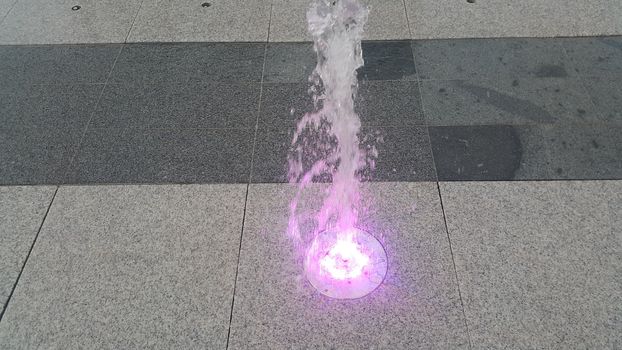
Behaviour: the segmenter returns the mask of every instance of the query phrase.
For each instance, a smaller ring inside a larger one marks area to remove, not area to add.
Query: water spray
[[[311,76],[316,112],[308,113],[299,121],[292,143],[293,153],[289,160],[290,169],[289,174],[290,182],[298,184],[299,190],[291,205],[290,232],[294,237],[298,237],[296,213],[300,193],[316,176],[328,175],[332,182],[322,207],[317,215],[317,229],[305,254],[304,262],[305,274],[310,283],[321,293],[330,297],[344,299],[360,298],[374,291],[383,281],[387,270],[387,257],[383,246],[373,235],[357,228],[361,171],[367,166],[373,167],[371,160],[376,154],[375,149],[365,150],[361,149],[359,137],[361,121],[354,109],[354,99],[358,89],[357,70],[363,66],[361,43],[363,27],[367,19],[368,9],[358,0],[316,0],[309,9],[307,16],[310,33],[314,40],[314,49],[317,55],[317,65]],[[314,135],[313,143],[304,138]],[[306,149],[313,144],[314,150]]]

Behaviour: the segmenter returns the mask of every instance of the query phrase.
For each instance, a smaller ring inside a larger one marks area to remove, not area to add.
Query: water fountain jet
[[[368,9],[358,0],[316,0],[311,6],[307,14],[309,30],[314,40],[314,49],[317,55],[317,65],[309,80],[312,82],[316,112],[306,114],[299,122],[292,142],[293,153],[289,159],[290,170],[289,174],[290,182],[298,184],[299,190],[291,205],[289,233],[299,239],[296,211],[301,191],[317,177],[328,176],[332,181],[328,194],[317,216],[317,229],[314,233],[314,238],[306,252],[304,260],[305,274],[308,280],[320,293],[333,298],[345,299],[360,298],[374,291],[383,282],[387,269],[387,257],[383,246],[373,235],[357,228],[359,199],[360,175],[365,166],[373,167],[376,152],[374,148],[366,150],[361,149],[359,137],[361,122],[354,108],[354,100],[358,89],[357,71],[363,64],[361,44],[363,27],[367,19]],[[317,138],[309,140],[309,134]]]

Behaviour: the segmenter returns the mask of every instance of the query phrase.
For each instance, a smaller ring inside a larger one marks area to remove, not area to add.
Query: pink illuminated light
[[[361,275],[365,267],[369,262],[369,257],[360,251],[357,243],[356,243],[349,237],[345,239],[341,238],[333,245],[325,256],[321,258],[320,263],[321,269],[329,274],[333,279],[342,280],[355,278]]]

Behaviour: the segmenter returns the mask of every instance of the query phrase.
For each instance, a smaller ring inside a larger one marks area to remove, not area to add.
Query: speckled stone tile
[[[231,0],[225,1],[215,0],[210,2],[187,0],[144,0],[133,25],[127,42],[265,42],[268,36],[271,0]],[[207,3],[211,6],[202,6]]]
[[[361,227],[382,238],[389,256],[389,271],[384,283],[370,295],[359,300],[341,301],[324,298],[310,286],[302,274],[300,255],[287,232],[289,203],[296,190],[288,184],[250,185],[229,344],[230,349],[353,348],[409,348],[415,346],[431,349],[467,349],[468,342],[436,185],[432,183],[412,184],[383,183],[363,185],[363,199],[368,209],[361,217]],[[322,186],[315,185],[302,195],[301,214],[309,214],[321,204]]]
[[[121,49],[121,45],[61,45],[39,46],[0,46],[0,79],[3,83],[0,87],[0,91],[10,91],[16,86],[28,84],[57,84],[80,83],[105,83],[113,66],[115,60]]]
[[[622,79],[613,77],[604,76],[599,78],[585,78],[583,81],[585,85],[587,92],[592,99],[596,110],[600,112],[601,121],[606,124],[622,126],[622,87],[621,83]]]
[[[46,128],[13,128],[5,129],[0,127],[0,175],[0,185],[22,185],[55,184],[63,183],[71,158],[77,149],[82,134],[82,130],[52,127]]]
[[[303,82],[307,82],[316,65],[316,53],[314,52],[312,43],[268,43],[266,51],[266,58],[263,82],[283,82],[288,83]]]
[[[601,77],[607,77],[611,75],[622,75],[622,37],[617,36],[615,37],[600,37],[574,38],[562,39],[562,43],[570,59],[570,64],[579,75]]]
[[[617,0],[572,1],[558,0],[527,0],[511,2],[503,1],[464,0],[458,1],[405,0],[412,36],[416,39],[481,38],[516,37],[567,37],[609,35],[615,35],[622,33],[622,4]]]
[[[622,127],[604,126],[596,126],[576,127],[570,126],[568,127],[548,127],[543,129],[544,141],[548,150],[551,163],[552,177],[562,179],[622,179]]]
[[[362,43],[364,66],[360,68],[358,73],[359,79],[366,80],[416,80],[417,76],[412,51],[411,43],[408,41],[368,41]]]
[[[427,120],[430,125],[492,125],[496,124],[513,125],[586,123],[602,121],[601,115],[586,93],[581,81],[574,79],[540,78],[517,78],[507,80],[487,81],[435,80],[421,81],[421,91]]]
[[[525,78],[559,78],[569,76],[574,73],[569,67],[564,50],[560,42],[554,39],[525,39],[475,39],[453,40],[425,40],[413,42],[413,49],[418,72],[421,79],[487,79],[491,80]]]
[[[27,348],[143,348],[224,349],[226,344],[246,190],[246,185],[127,186],[73,186],[60,188],[0,326],[0,347],[4,349]]]
[[[311,84],[307,83],[265,83],[262,88],[261,107],[259,115],[259,127],[287,130],[292,130],[299,119],[307,113],[315,110],[313,100],[309,91]]]
[[[307,25],[306,14],[311,2],[304,0],[274,0],[272,4],[269,40],[272,42],[292,42],[313,41],[307,30]]]
[[[84,130],[95,108],[98,99],[104,87],[103,84],[73,84],[69,85],[32,85],[16,87],[8,90],[0,90],[0,120],[3,128],[31,128],[46,129],[51,128],[77,130]]]
[[[378,153],[378,157],[375,161],[375,166],[374,170],[365,169],[362,175],[366,181],[436,181],[436,176],[430,141],[427,128],[423,127],[369,127],[362,130],[363,147],[374,146]]]
[[[609,211],[610,215],[611,221],[612,234],[617,237],[619,242],[622,231],[622,181],[616,180],[614,181],[603,181],[605,196],[608,200]]]
[[[550,179],[550,165],[541,129],[534,127],[498,126],[465,126],[443,127],[430,127],[429,132],[438,179],[453,181],[492,180]]]
[[[112,83],[136,83],[171,82],[201,82],[210,81],[233,82],[260,82],[265,50],[265,43],[161,43],[159,44],[129,44],[125,45],[116,63],[110,81]]]
[[[369,40],[390,40],[411,39],[406,10],[403,1],[397,0],[368,0],[363,3],[369,6],[370,12],[363,34],[364,39]]]
[[[12,187],[0,187],[0,256],[3,256],[0,260],[0,313],[4,310],[6,303],[25,261],[31,246],[35,238],[55,191],[55,187],[49,186],[42,186]]]
[[[603,182],[523,182],[481,183],[464,182],[460,183],[441,183],[441,193],[473,349],[506,348],[529,349],[540,348],[582,349],[586,348],[617,349],[622,342],[620,330],[620,306],[622,302],[621,276],[620,272],[622,249],[620,237],[612,231],[607,203],[612,194],[603,190]]]
[[[378,151],[378,157],[375,161],[374,169],[364,168],[360,174],[364,181],[386,182],[391,181],[436,181],[436,176],[428,132],[425,127],[406,127],[402,128],[390,127],[364,127],[361,132],[361,148],[370,150],[372,146]],[[293,130],[258,129],[256,141],[251,182],[256,183],[283,183],[288,181],[288,165],[287,158],[291,148]],[[305,153],[306,161],[303,165],[304,169],[309,169],[317,161],[322,153],[314,149],[310,149]],[[316,182],[330,182],[331,178],[322,176],[315,179]],[[305,134],[306,137],[315,137],[309,134]]]
[[[253,154],[253,162],[251,176],[251,183],[288,183],[288,157],[294,129],[290,130],[259,129],[256,136],[255,147]]]
[[[162,128],[254,128],[257,120],[257,113],[259,105],[260,83],[225,83],[215,82],[193,83],[174,83],[161,82],[150,84],[137,85],[129,84],[107,84],[94,115],[90,127],[114,127],[118,128],[131,127]]]
[[[0,0],[0,23],[1,23],[10,10],[17,1],[18,0]]]
[[[358,113],[364,126],[380,126],[403,127],[421,126],[426,124],[423,112],[419,87],[417,82],[413,81],[362,81],[359,85],[358,95],[355,101],[355,109]]]
[[[135,128],[127,129],[107,128],[105,129],[91,129],[86,133],[65,182],[73,184],[90,183],[247,183],[249,179],[254,129],[143,129]]]
[[[355,111],[360,115],[362,126],[404,126],[408,127],[425,125],[425,120],[421,106],[421,99],[418,86],[416,81],[360,81],[358,93],[355,103]],[[276,129],[292,129],[304,114],[315,111],[312,97],[309,91],[311,83],[265,83],[263,87],[259,126]]]
[[[72,0],[54,0],[42,2],[35,0],[19,0],[0,25],[0,44],[17,44],[21,45],[36,44],[102,43],[123,43],[127,37],[142,0],[131,0],[120,2],[112,0],[84,1],[78,4]]]
[[[385,40],[406,39],[410,39],[408,21],[403,1],[399,0],[368,0],[364,3],[370,7],[370,14],[367,22],[365,26],[364,39],[371,40]],[[273,0],[269,40],[272,42],[291,42],[312,41],[312,37],[308,34],[306,14],[311,2],[307,0]],[[388,17],[392,20],[387,21]]]

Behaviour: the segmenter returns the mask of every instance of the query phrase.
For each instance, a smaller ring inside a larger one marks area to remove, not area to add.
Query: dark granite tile
[[[436,181],[436,177],[428,131],[425,127],[371,127],[362,129],[362,143],[365,148],[375,145],[378,155],[375,161],[375,169],[371,172],[368,168],[362,173],[365,181]]]
[[[568,67],[567,60],[562,45],[554,39],[463,39],[461,40],[422,40],[413,42],[413,49],[419,77],[423,79],[474,79],[525,78],[530,77],[543,78],[557,78],[569,76],[573,73]]]
[[[416,80],[416,73],[410,41],[368,41],[362,43],[364,66],[359,71],[359,78],[365,80]],[[269,43],[266,54],[266,64],[264,82],[306,82],[316,65],[316,54],[313,50],[313,43]]]
[[[265,43],[168,43],[166,44],[129,44],[125,45],[116,63],[111,79],[112,83],[122,83],[133,82],[137,83],[168,82],[214,81],[233,82],[260,82],[265,50]]]
[[[587,95],[581,82],[574,78],[565,79],[551,78],[516,78],[518,79],[480,80],[449,80],[421,80],[422,99],[427,120],[430,125],[459,125],[498,124],[515,125],[565,123],[573,122],[580,123],[600,121],[600,115]]]
[[[452,127],[431,127],[429,131],[437,173],[439,181],[484,180],[546,179],[550,177],[550,167],[548,163],[548,156],[544,147],[541,131],[535,127],[495,126],[454,126]]]
[[[365,80],[416,80],[416,74],[410,41],[369,41],[362,44],[363,54],[365,65],[359,71],[359,78]],[[266,64],[264,78],[264,82],[307,82],[309,77],[316,65],[316,54],[313,49],[313,43],[269,43],[266,54]]]
[[[50,46],[0,46],[0,82],[2,82],[0,90],[6,91],[12,87],[25,84],[54,84],[77,83],[105,83],[109,75],[115,60],[122,45],[52,45]]]
[[[263,128],[268,128],[288,130],[294,128],[298,120],[305,114],[314,110],[313,100],[309,92],[310,83],[271,83],[263,85],[261,108],[259,118],[259,126]]]
[[[355,109],[359,115],[363,126],[408,126],[425,125],[425,120],[422,109],[419,89],[416,81],[360,81],[358,96],[355,101]],[[259,122],[260,127],[292,129],[304,114],[315,110],[313,100],[309,92],[310,83],[284,83],[282,84],[264,84]]]
[[[293,130],[258,129],[254,153],[253,167],[251,179],[251,183],[283,183],[288,182],[289,156],[296,156],[292,146]],[[303,151],[302,167],[305,172],[310,170],[316,162],[327,158],[327,156],[333,152],[336,144],[335,139],[328,139],[325,133],[317,130],[305,129],[303,132],[303,136],[299,137],[295,147],[300,147]],[[313,178],[313,182],[331,182],[333,178],[328,174],[321,174]],[[318,147],[318,140],[323,140],[322,147]]]
[[[622,127],[602,126],[581,127],[555,126],[545,128],[543,132],[551,163],[553,177],[563,179],[622,179]]]
[[[73,163],[67,179],[68,183],[242,183],[249,181],[250,163],[254,131],[250,129],[152,129],[148,130],[133,128],[119,129],[92,129],[87,132]]]
[[[425,119],[421,105],[421,98],[418,83],[415,81],[361,81],[357,98],[355,102],[355,108],[361,119],[363,126],[389,126],[393,127],[425,125]]]
[[[260,88],[260,83],[239,83],[199,82],[182,84],[178,83],[159,82],[159,83],[138,85],[130,84],[111,84],[107,85],[92,121],[93,127],[114,127],[118,128],[131,127],[158,128],[251,128],[255,126],[259,102]]]
[[[370,80],[416,80],[417,78],[411,45],[409,41],[368,41],[362,43],[364,66],[359,69],[359,79]]]
[[[371,150],[374,145],[379,157],[375,160],[375,167],[373,171],[368,168],[364,169],[361,174],[364,181],[432,181],[436,180],[428,134],[425,127],[410,127],[406,128],[363,128],[361,136],[361,144],[363,148]],[[269,130],[259,129],[254,154],[252,177],[252,183],[277,183],[288,182],[288,156],[290,152],[292,137],[292,132],[280,130]],[[327,152],[307,147],[303,167],[307,170]],[[314,182],[331,182],[330,176],[321,176],[314,178]]]
[[[604,78],[585,78],[583,81],[585,85],[587,92],[594,103],[596,110],[599,111],[600,116],[603,123],[615,125],[622,125],[622,78],[607,77],[609,78],[602,77]]]
[[[316,65],[316,53],[314,52],[312,43],[269,43],[267,49],[264,75],[263,82],[307,82]]]
[[[93,84],[83,85],[73,84],[71,85],[33,85],[16,87],[10,93],[0,93],[0,127],[5,128],[46,128],[51,127],[63,129],[67,128],[83,130],[89,119],[104,86],[103,84]]]
[[[293,131],[281,130],[258,129],[256,138],[251,179],[251,183],[284,183],[288,182],[288,156],[292,139]]]
[[[50,127],[46,128],[0,128],[0,185],[29,184],[58,184],[63,182],[65,172],[70,160],[78,145],[83,130]]]
[[[559,39],[569,56],[569,64],[576,73],[586,76],[605,77],[613,74],[618,75],[622,75],[622,37],[616,37],[574,38]]]

